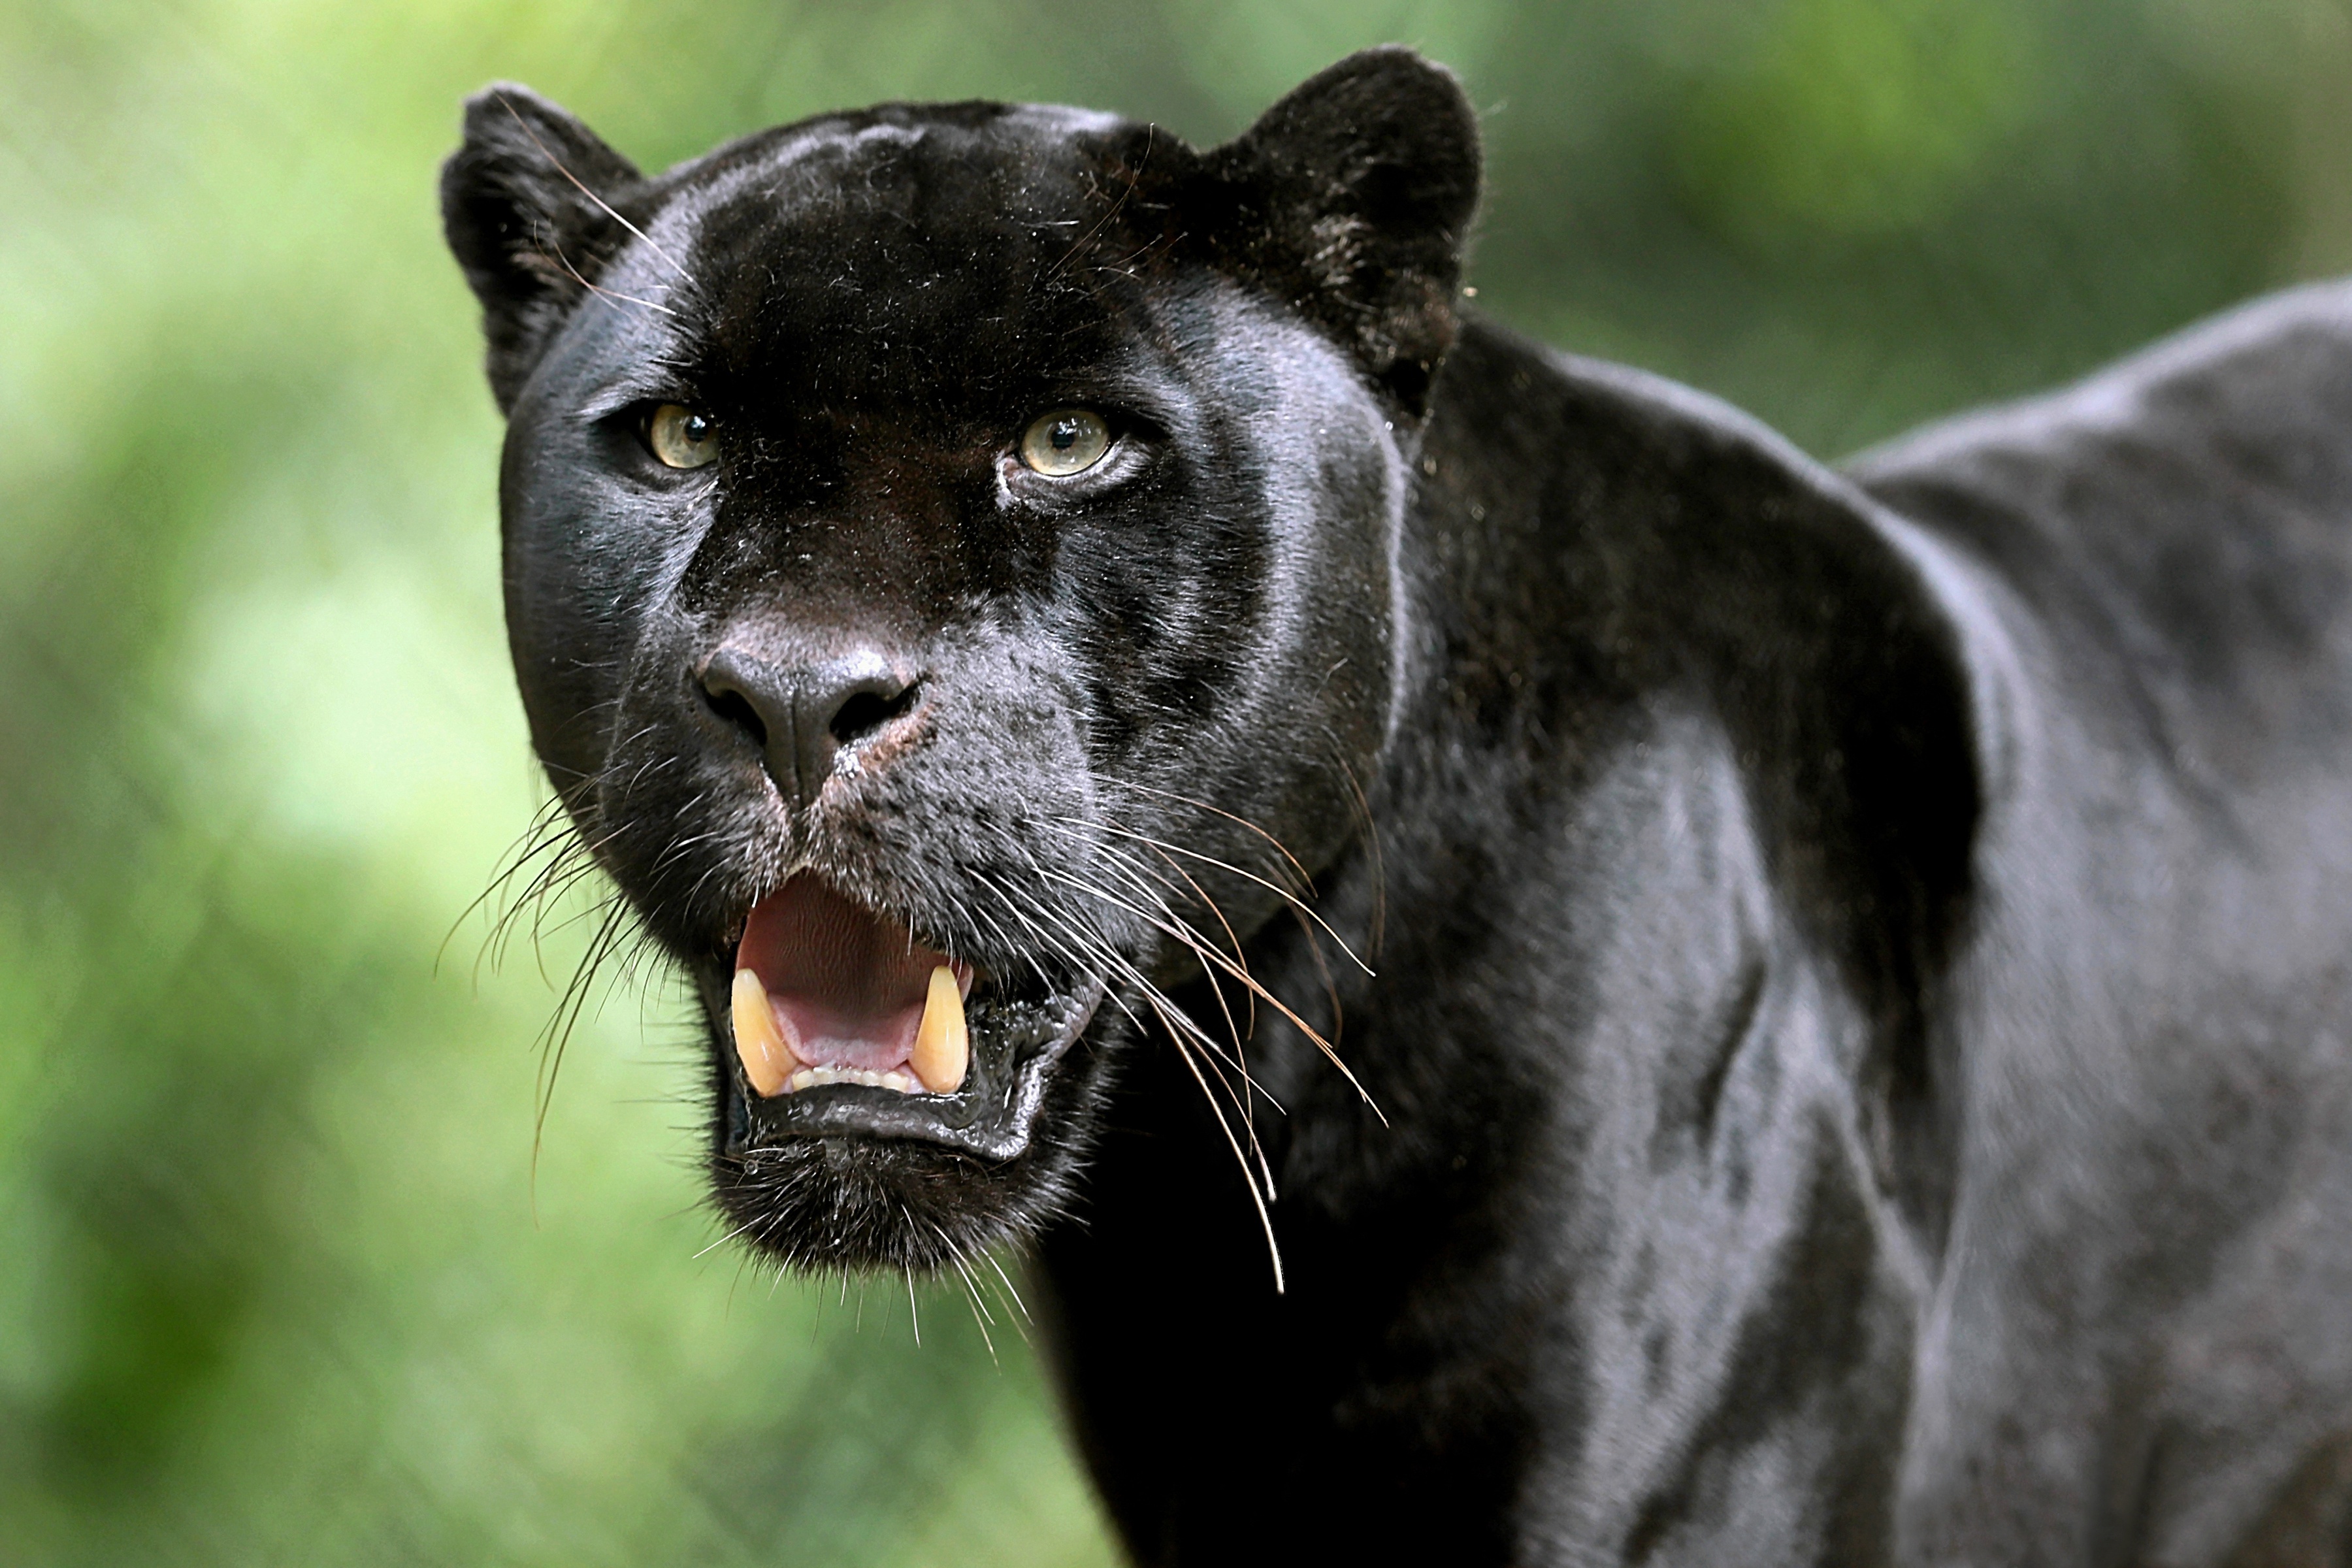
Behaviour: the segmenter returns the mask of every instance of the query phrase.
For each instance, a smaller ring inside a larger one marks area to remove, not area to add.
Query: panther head
[[[1360,831],[1360,788],[1388,739],[1412,630],[1392,557],[1433,372],[1453,340],[1460,247],[1477,193],[1476,126],[1454,79],[1404,49],[1359,54],[1308,81],[1229,145],[1200,152],[1150,125],[1066,109],[980,102],[886,106],[767,131],[647,177],[556,106],[510,85],[477,95],[442,181],[447,237],[484,309],[489,383],[509,419],[501,480],[508,629],[536,750],[583,842],[698,995],[710,1036],[710,1173],[728,1223],[776,1260],[806,1267],[929,1267],[1042,1223],[1066,1203],[1120,1055],[1159,1030],[1210,1069],[1223,1043],[1166,998],[1205,970],[1231,978],[1239,949]]]

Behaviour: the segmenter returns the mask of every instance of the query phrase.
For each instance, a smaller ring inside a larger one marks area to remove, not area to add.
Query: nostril
[[[739,690],[728,685],[712,686],[706,684],[701,687],[703,699],[708,708],[724,722],[740,730],[762,751],[767,743],[767,725],[751,701]]]
[[[766,726],[751,702],[740,693],[732,690],[713,694],[709,698],[710,706],[719,716],[746,731],[755,743],[764,748],[767,739]]]
[[[866,690],[855,693],[845,700],[829,721],[828,729],[837,742],[845,746],[869,735],[913,707],[917,688],[910,684],[894,692]]]

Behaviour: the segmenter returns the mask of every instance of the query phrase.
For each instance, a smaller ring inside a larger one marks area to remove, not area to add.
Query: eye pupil
[[[1055,424],[1049,437],[1052,445],[1057,451],[1068,451],[1076,442],[1081,432],[1076,421],[1065,418]]]

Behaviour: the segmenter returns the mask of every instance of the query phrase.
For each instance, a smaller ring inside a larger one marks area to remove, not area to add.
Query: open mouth
[[[992,1158],[1010,1158],[1025,1147],[1048,1068],[1083,1029],[1102,993],[1100,982],[1057,984],[1038,973],[988,972],[928,944],[899,921],[856,904],[811,874],[801,874],[754,907],[746,921],[726,999],[736,1072],[725,1134],[736,1152],[784,1138],[849,1133],[928,1140]]]
[[[969,1073],[969,1029],[963,1003],[972,986],[972,968],[916,941],[911,932],[848,901],[812,877],[802,876],[753,909],[740,941],[730,995],[730,1017],[739,1062],[751,1087],[764,1099],[839,1082],[946,1095],[961,1088]]]

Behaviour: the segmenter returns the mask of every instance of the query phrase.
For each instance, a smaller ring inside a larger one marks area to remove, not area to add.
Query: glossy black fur
[[[1474,126],[1450,78],[1399,50],[1335,66],[1231,147],[1201,153],[1149,127],[1060,110],[897,106],[763,133],[648,181],[554,108],[511,89],[478,99],[444,187],[453,244],[487,306],[491,383],[512,416],[504,488],[512,638],[537,744],[583,831],[712,1013],[716,1190],[752,1242],[788,1262],[934,1265],[1001,1237],[1035,1247],[1072,1418],[1120,1531],[1141,1563],[2333,1564],[2352,1559],[2352,290],[2329,286],[2267,300],[2055,397],[1938,427],[1832,472],[1696,394],[1535,347],[1452,308],[1476,170]],[[746,1110],[722,1021],[729,949],[745,910],[793,867],[813,868],[949,950],[1060,997],[1108,990],[999,1156],[978,1155],[847,1109],[820,1128]],[[794,658],[863,637],[921,674],[927,718],[796,819],[690,671],[730,636]],[[1244,1032],[1285,1291],[1210,1098],[1154,1020],[1147,979],[1216,1040]],[[1104,410],[1130,464],[1096,484],[1032,495],[992,479],[1029,417],[1070,403]],[[652,400],[709,409],[730,445],[722,466],[681,477],[650,464],[625,415]],[[1362,1094],[1280,1012],[1213,979],[1171,931],[1181,918],[1337,1045]]]

